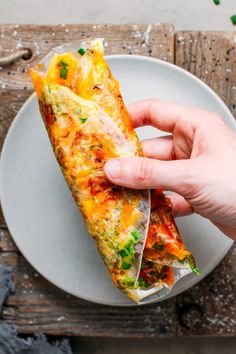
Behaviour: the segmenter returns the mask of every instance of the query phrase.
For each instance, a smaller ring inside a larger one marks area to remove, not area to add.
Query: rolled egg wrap
[[[143,156],[142,147],[133,127],[119,90],[119,82],[113,77],[104,57],[103,42],[99,39],[85,42],[78,52],[73,44],[56,48],[35,67],[30,72],[38,98],[40,110],[56,157],[75,201],[81,211],[88,230],[96,242],[99,251],[115,285],[137,303],[142,303],[165,296],[180,278],[196,269],[194,260],[190,252],[186,250],[172,215],[171,201],[160,191],[134,190],[114,185],[107,180],[103,172],[103,166],[108,160],[119,157],[128,157]]]

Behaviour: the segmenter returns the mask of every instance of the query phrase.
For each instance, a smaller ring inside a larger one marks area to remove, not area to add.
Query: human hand
[[[128,108],[135,128],[142,126],[150,125],[173,135],[142,141],[143,149],[146,157],[120,158],[108,161],[104,167],[104,172],[107,178],[112,182],[119,185],[136,189],[153,189],[160,188],[175,192],[172,197],[174,215],[187,215],[193,211],[209,219],[227,235],[236,240],[236,134],[226,126],[222,119],[215,113],[187,107],[158,100],[146,100],[130,105]]]

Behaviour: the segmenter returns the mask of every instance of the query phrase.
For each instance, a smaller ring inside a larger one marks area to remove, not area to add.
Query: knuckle
[[[184,180],[182,181],[181,185],[182,193],[185,197],[189,198],[196,193],[199,189],[201,182],[201,175],[200,170],[202,169],[195,163],[190,164],[189,162],[186,166],[185,172],[186,171]]]
[[[142,125],[147,126],[145,125],[150,125],[151,123],[151,114],[153,107],[153,100],[151,99],[149,99],[145,102],[147,103],[145,112],[144,113],[142,124]]]
[[[137,182],[143,186],[150,186],[151,182],[152,184],[153,174],[153,161],[150,159],[144,159],[146,158],[140,160],[140,161],[137,178]]]

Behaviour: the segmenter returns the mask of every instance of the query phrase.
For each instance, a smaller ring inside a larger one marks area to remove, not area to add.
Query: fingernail
[[[120,161],[118,159],[114,159],[107,162],[104,168],[106,175],[112,179],[115,179],[119,178],[120,174]]]

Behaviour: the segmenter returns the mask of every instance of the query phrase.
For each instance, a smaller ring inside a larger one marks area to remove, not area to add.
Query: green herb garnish
[[[200,275],[201,273],[200,269],[198,267],[195,267],[191,268],[193,273],[197,275]]]
[[[66,61],[61,60],[59,64],[58,64],[61,68],[60,73],[60,77],[64,79],[68,78],[67,77],[68,67],[68,63],[64,62]]]
[[[86,117],[82,118],[80,118],[80,120],[83,124],[84,123],[86,122],[88,118]]]
[[[123,257],[125,257],[131,255],[133,252],[133,240],[129,240],[129,241],[125,246],[124,248],[119,251],[119,254]]]
[[[134,230],[130,232],[132,233],[131,234],[134,240],[135,242],[136,240],[136,242],[140,240],[141,236],[139,231],[135,230]]]
[[[78,53],[82,56],[86,53],[86,49],[82,47],[78,49]]]
[[[123,249],[119,251],[119,255],[123,258],[129,256],[130,254],[129,250],[130,252],[129,248],[127,251],[127,249]]]
[[[127,269],[127,271],[131,267],[135,260],[134,259],[134,242],[131,238],[127,243],[122,249],[118,250],[118,253],[121,258],[121,269]]]
[[[236,15],[232,15],[230,18],[233,25],[236,25]]]
[[[146,282],[144,278],[140,277],[139,276],[138,283],[138,287],[143,288],[147,288],[145,289],[149,288],[149,284]]]
[[[133,278],[132,278],[128,276],[126,276],[124,280],[124,283],[128,286],[133,286],[134,285],[134,281]]]
[[[216,5],[220,5],[221,4],[221,0],[213,0],[215,4]]]
[[[127,270],[131,268],[132,264],[127,262],[122,262],[121,269]]]
[[[62,67],[60,73],[60,77],[64,79],[68,78],[67,77],[67,69],[68,71],[67,67]]]
[[[187,261],[188,260],[184,260],[186,259],[180,260],[178,258],[178,262],[181,264],[185,264]]]

